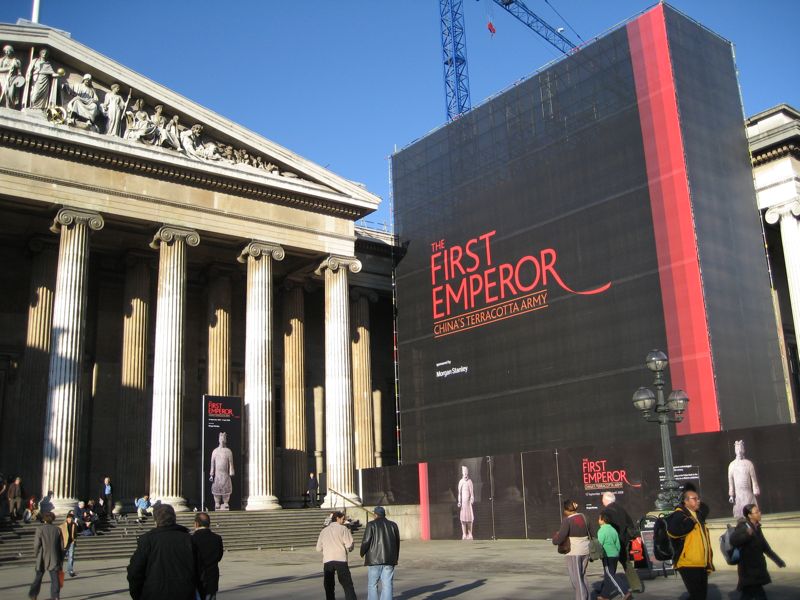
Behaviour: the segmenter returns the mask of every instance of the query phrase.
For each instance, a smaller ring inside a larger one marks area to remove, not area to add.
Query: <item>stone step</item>
[[[226,549],[237,550],[282,549],[310,547],[314,546],[328,512],[320,509],[288,509],[275,511],[253,512],[236,511],[211,513],[212,529],[223,537]],[[128,558],[135,550],[138,537],[153,527],[153,521],[150,517],[145,524],[138,524],[134,518],[129,517],[118,522],[99,523],[97,536],[79,536],[76,549],[76,558],[93,559]],[[25,524],[0,523],[0,563],[25,563],[33,561],[33,538],[39,523]],[[191,530],[194,523],[194,513],[178,513],[177,522]],[[356,544],[360,543],[363,533],[363,526],[355,534]],[[363,524],[365,519],[352,510],[352,518],[360,518]]]

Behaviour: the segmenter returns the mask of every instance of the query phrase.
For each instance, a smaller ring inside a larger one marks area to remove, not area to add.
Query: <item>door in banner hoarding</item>
[[[202,438],[203,442],[202,461],[203,482],[201,494],[203,507],[217,511],[238,510],[242,508],[241,480],[242,466],[242,398],[233,396],[215,396],[203,395],[203,425]]]

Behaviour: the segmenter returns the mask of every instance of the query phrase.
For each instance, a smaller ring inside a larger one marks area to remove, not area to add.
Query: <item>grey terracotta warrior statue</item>
[[[755,468],[752,462],[745,458],[745,445],[743,439],[734,442],[735,458],[729,465],[728,470],[729,492],[729,501],[733,506],[733,518],[743,518],[743,508],[749,504],[757,504],[756,496],[760,496],[760,489],[756,477]]]
[[[235,475],[234,468],[233,455],[231,450],[227,446],[227,434],[224,432],[219,432],[219,445],[212,453],[210,463],[210,477],[209,479],[212,483],[211,492],[214,497],[215,506],[215,510],[229,510],[229,502],[232,491],[232,482],[231,477]]]

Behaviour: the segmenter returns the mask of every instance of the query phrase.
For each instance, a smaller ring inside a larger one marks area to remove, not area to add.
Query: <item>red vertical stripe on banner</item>
[[[691,400],[684,420],[678,427],[678,434],[720,431],[717,396],[691,202],[674,80],[667,37],[663,5],[659,5],[627,25],[627,30],[641,124],[665,321],[672,388],[685,390]]]
[[[420,540],[430,540],[430,510],[428,480],[428,467],[427,463],[420,463],[418,466],[419,492],[420,502],[420,513],[419,517],[420,529]]]

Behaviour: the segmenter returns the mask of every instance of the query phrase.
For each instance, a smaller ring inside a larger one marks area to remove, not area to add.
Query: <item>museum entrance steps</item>
[[[314,546],[329,511],[311,508],[250,512],[243,511],[211,512],[212,530],[222,536],[226,551],[240,550],[287,549]],[[137,523],[134,514],[115,523],[101,523],[96,536],[79,536],[75,556],[77,572],[81,559],[129,558],[135,549],[138,536],[150,530],[155,525],[151,516],[144,524]],[[41,527],[39,523],[26,524],[3,521],[0,525],[0,564],[34,562],[33,543],[36,528]],[[353,509],[350,515],[355,519],[361,519],[362,526],[354,534],[356,548],[361,543],[365,523],[363,510]],[[187,512],[176,515],[178,523],[193,530],[195,512]],[[58,518],[55,524],[60,524],[64,519]]]

